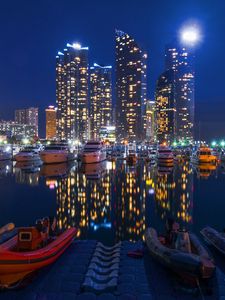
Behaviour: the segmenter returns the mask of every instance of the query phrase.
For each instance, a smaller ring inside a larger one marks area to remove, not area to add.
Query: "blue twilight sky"
[[[196,51],[196,119],[200,124],[200,129],[195,130],[203,136],[211,137],[214,130],[218,136],[225,136],[225,17],[225,0],[217,0],[119,0],[110,1],[94,0],[21,0],[7,1],[1,1],[0,12],[0,56],[1,60],[0,69],[0,119],[12,119],[14,115],[14,109],[29,106],[38,106],[40,110],[41,133],[44,133],[44,109],[47,105],[55,103],[55,56],[58,50],[63,49],[67,42],[80,42],[85,46],[89,46],[90,52],[89,59],[91,63],[95,62],[114,65],[114,32],[115,28],[123,30],[135,38],[148,52],[148,96],[153,98],[156,79],[163,70],[164,66],[164,45],[175,37],[183,24],[192,20],[200,24],[203,35],[203,39]]]

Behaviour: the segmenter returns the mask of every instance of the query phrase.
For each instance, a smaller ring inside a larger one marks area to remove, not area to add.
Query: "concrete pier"
[[[192,291],[182,288],[170,271],[162,267],[151,258],[146,250],[143,258],[136,259],[127,256],[128,251],[135,250],[143,247],[142,242],[122,242],[115,252],[120,254],[116,256],[114,267],[116,271],[117,261],[118,263],[118,275],[116,279],[116,285],[111,286],[108,290],[98,291],[86,291],[83,284],[86,277],[98,245],[97,241],[76,240],[68,249],[54,264],[38,273],[26,287],[18,290],[8,291],[0,293],[0,300],[8,299],[13,300],[29,299],[30,300],[63,300],[67,299],[80,300],[115,300],[178,300],[182,299],[187,300],[192,299],[225,300],[225,276],[223,270],[217,269],[214,280],[212,278],[212,291],[211,295],[204,294],[204,299],[200,292]],[[106,259],[106,265],[108,264]]]

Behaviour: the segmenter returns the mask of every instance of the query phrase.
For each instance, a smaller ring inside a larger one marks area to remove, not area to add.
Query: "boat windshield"
[[[95,152],[101,150],[97,148],[86,148],[82,151],[85,153]]]
[[[159,150],[159,153],[171,154],[173,152],[170,150]]]
[[[92,145],[99,145],[100,147],[101,143],[99,142],[89,142],[85,145],[89,145],[87,146]]]
[[[23,152],[27,152],[25,153],[30,152],[34,152],[34,150],[32,149],[24,149],[20,151]]]
[[[209,151],[200,151],[200,155],[211,155],[211,152]]]
[[[48,150],[46,151],[51,150],[58,150],[58,151],[62,150],[66,150],[66,147],[60,146],[49,146],[44,148],[46,149],[44,150]]]

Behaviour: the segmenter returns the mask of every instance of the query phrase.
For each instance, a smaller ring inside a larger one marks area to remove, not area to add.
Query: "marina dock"
[[[225,300],[225,274],[218,268],[212,282],[212,290],[209,296],[208,294],[201,295],[202,291],[184,289],[170,272],[152,259],[146,250],[142,258],[136,259],[127,256],[127,252],[139,249],[143,247],[143,242],[123,242],[116,244],[113,248],[108,248],[96,241],[88,240],[76,240],[68,249],[53,265],[39,272],[26,287],[16,290],[1,292],[0,299],[4,300],[8,299],[13,300],[21,299],[38,300],[68,299],[107,300],[115,299],[138,300],[166,300],[193,299],[193,294],[195,299],[203,299],[212,300],[216,299]]]

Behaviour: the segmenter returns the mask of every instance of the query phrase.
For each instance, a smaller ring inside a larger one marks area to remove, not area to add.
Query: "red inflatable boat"
[[[4,243],[0,245],[0,288],[7,288],[16,284],[22,280],[25,276],[46,266],[47,266],[57,260],[58,257],[66,250],[73,240],[77,233],[77,228],[72,228],[68,229],[64,232],[55,238],[50,240],[47,245],[43,246],[40,235],[35,227],[30,227],[28,228],[19,228],[17,235]]]

